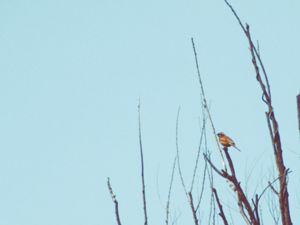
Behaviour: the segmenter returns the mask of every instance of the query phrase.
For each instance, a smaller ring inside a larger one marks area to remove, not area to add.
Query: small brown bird
[[[242,151],[240,149],[236,147],[235,142],[229,137],[222,132],[221,132],[217,134],[219,139],[220,144],[221,144],[225,147],[233,147],[237,149],[238,151]]]

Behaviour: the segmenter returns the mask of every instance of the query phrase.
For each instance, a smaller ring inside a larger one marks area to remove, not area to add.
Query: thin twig
[[[171,195],[172,186],[174,177],[174,174],[176,166],[177,156],[175,156],[173,163],[171,178],[169,187],[168,196],[166,207],[166,225],[170,224],[169,223],[169,214],[170,214],[169,210]]]
[[[268,78],[266,72],[266,71],[263,64],[261,59],[259,50],[257,50],[253,43],[251,39],[251,45],[253,45],[254,47],[254,52],[257,57],[263,72],[266,82],[268,90],[268,95],[271,97],[270,85],[269,84]],[[247,36],[247,30],[245,26],[243,24],[240,18],[236,12],[231,4],[226,0],[224,0],[224,1],[231,10],[237,20],[239,24],[246,36]]]
[[[145,184],[144,175],[144,162],[143,155],[142,138],[141,126],[140,109],[140,103],[139,101],[138,108],[138,113],[139,131],[139,143],[140,149],[141,165],[141,169],[142,187],[142,192],[143,202],[144,220],[144,225],[147,225],[148,223],[147,211],[146,202]]]
[[[217,192],[215,188],[212,188],[212,192],[214,193],[218,206],[218,207],[220,211],[219,216],[222,218],[224,225],[228,225],[228,223],[225,215],[223,209],[222,204],[220,202]]]
[[[219,151],[224,169],[227,170],[223,154],[217,137],[217,133],[211,116],[210,111],[208,107],[206,98],[204,88],[201,77],[199,66],[197,53],[195,45],[193,38],[191,38],[191,40],[193,48],[195,60],[198,77],[199,82],[201,90],[202,103],[204,108],[206,109],[208,116],[213,132]]]
[[[200,206],[202,199],[204,191],[206,178],[206,172],[208,172],[207,167],[207,162],[205,159],[205,167],[203,173],[202,179],[202,183],[201,190],[198,202],[196,209],[197,212],[199,208],[200,208]],[[205,153],[209,155],[210,153],[208,149],[207,140],[206,130],[205,128],[203,132],[204,134],[204,147]],[[202,106],[202,112],[204,118],[205,116],[205,111],[203,107]],[[213,177],[213,173],[211,173],[212,178]],[[206,126],[205,127],[206,129]],[[209,178],[210,180],[210,177]]]
[[[184,191],[187,197],[187,195],[188,195],[186,187],[184,181],[181,169],[180,162],[179,152],[178,135],[178,130],[179,122],[180,106],[178,109],[176,123],[176,145],[177,161],[178,169],[180,177],[181,183],[183,187]]]
[[[191,185],[190,192],[192,192],[195,178],[196,177],[196,173],[197,169],[200,156],[202,142],[204,134],[205,127],[206,125],[205,126],[206,121],[204,117],[203,119],[203,123],[202,127],[201,132],[200,140],[197,153],[196,161],[193,173],[192,181]]]
[[[199,208],[201,203],[204,191],[206,177],[207,165],[207,161],[205,161],[205,167],[203,173],[202,183],[201,188],[200,195],[196,209],[197,212]]]
[[[262,193],[259,195],[258,200],[259,201],[268,188],[274,189],[274,190],[277,194],[278,196],[278,193],[274,188],[273,185],[276,181],[280,179],[280,177],[278,177],[271,182],[269,181],[267,186],[263,189]],[[288,168],[286,171],[286,174],[291,173],[291,172]]]
[[[279,195],[278,191],[275,189],[273,185],[269,182],[268,184],[269,184],[272,191],[277,195]]]
[[[210,206],[208,221],[208,224],[211,224],[211,220],[212,220],[212,224],[214,225],[215,223],[215,200],[214,195],[212,191],[210,191]],[[211,190],[214,185],[213,174],[212,170],[213,170],[211,166],[209,171],[209,169],[207,170],[210,186],[210,190]]]
[[[216,172],[221,176],[223,176],[222,172],[216,168],[216,167],[211,161],[205,153],[203,155],[205,159],[215,171]]]
[[[193,197],[191,192],[188,193],[188,194],[190,205],[192,212],[195,225],[196,225],[200,224],[198,222],[197,214],[194,206]]]
[[[297,104],[298,118],[299,133],[300,135],[300,94],[298,94],[296,98],[297,100]]]
[[[117,223],[118,225],[122,225],[121,224],[119,213],[118,202],[116,198],[116,195],[114,193],[110,183],[110,179],[108,176],[107,181],[107,183],[108,189],[110,193],[112,200],[115,206],[115,211]]]

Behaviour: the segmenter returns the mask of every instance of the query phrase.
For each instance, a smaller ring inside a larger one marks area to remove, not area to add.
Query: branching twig
[[[269,184],[271,189],[275,194],[279,196],[279,193],[278,192],[270,182],[267,184]]]
[[[141,169],[142,187],[143,204],[144,218],[144,225],[147,225],[148,223],[147,211],[146,202],[145,184],[144,175],[144,162],[143,155],[142,140],[141,127],[140,110],[140,101],[138,107],[138,108],[139,132],[139,145],[140,149],[141,165]]]
[[[271,98],[271,94],[270,87],[267,75],[263,64],[260,55],[259,50],[257,50],[253,43],[251,39],[251,45],[253,45],[254,47],[254,52],[258,59],[261,67],[263,71],[263,72],[266,82],[268,90],[268,94]],[[241,20],[234,9],[232,5],[226,0],[224,0],[224,1],[231,10],[237,20],[239,24],[246,36],[247,36],[247,29],[243,24]]]
[[[240,207],[242,212],[243,211],[243,207],[244,205],[246,209],[250,219],[251,223],[253,223],[253,225],[259,225],[258,217],[257,219],[254,214],[250,204],[241,186],[236,177],[234,168],[233,163],[230,156],[228,152],[228,148],[226,147],[224,147],[224,149],[225,155],[229,165],[231,171],[231,175],[230,175],[225,171],[223,171],[223,177],[231,181],[234,186],[237,193],[238,199],[238,204]]]
[[[224,0],[233,13],[240,25],[248,40],[252,59],[252,63],[254,67],[256,75],[256,78],[259,83],[262,90],[263,100],[266,104],[268,108],[267,116],[268,124],[270,131],[271,136],[272,134],[271,141],[275,148],[275,158],[279,176],[280,178],[280,183],[279,202],[281,214],[282,224],[287,225],[292,225],[291,217],[290,213],[289,204],[289,196],[287,188],[287,183],[286,170],[283,158],[281,142],[278,125],[273,108],[270,87],[267,75],[262,61],[259,53],[253,43],[250,32],[250,28],[247,23],[245,28],[239,17],[233,8],[228,2],[227,0]],[[259,68],[262,69],[265,80],[265,83],[262,79],[261,74]]]
[[[205,159],[215,171],[216,172],[221,176],[223,176],[222,172],[216,168],[216,167],[211,161],[205,153],[203,155]]]
[[[271,182],[269,181],[267,186],[263,189],[262,193],[259,195],[258,200],[259,201],[268,188],[271,188],[274,192],[275,193],[278,195],[278,192],[274,189],[273,185],[276,181],[280,179],[280,177],[278,177]],[[291,171],[288,170],[290,169],[287,169],[286,174],[290,173]]]
[[[112,200],[115,206],[115,211],[117,223],[118,225],[122,225],[121,224],[119,213],[118,202],[116,198],[116,195],[114,193],[110,183],[110,179],[108,176],[107,181],[107,183],[108,189],[110,193]]]
[[[248,224],[259,225],[259,222],[255,215],[247,198],[239,182],[236,177],[235,172],[234,166],[231,159],[230,155],[229,155],[227,147],[224,147],[224,150],[226,158],[228,162],[231,173],[231,175],[226,172],[225,170],[219,171],[213,164],[208,157],[204,154],[204,157],[211,166],[219,175],[227,180],[234,185],[234,190],[237,194],[238,200],[238,204],[240,208],[241,213],[245,220]],[[245,207],[249,216],[249,219],[246,215],[244,211],[244,207]]]
[[[200,224],[198,222],[197,214],[196,210],[194,206],[193,197],[191,192],[188,193],[188,194],[190,206],[192,211],[194,221],[195,225],[196,225]]]

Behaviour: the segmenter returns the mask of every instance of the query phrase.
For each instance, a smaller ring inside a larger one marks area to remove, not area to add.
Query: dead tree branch
[[[238,200],[238,205],[239,205],[241,210],[243,211],[244,206],[245,207],[250,220],[253,225],[258,225],[260,224],[258,219],[255,215],[247,198],[241,186],[239,181],[237,179],[233,163],[231,158],[228,152],[228,148],[226,147],[222,148],[224,149],[225,155],[227,159],[231,173],[231,175],[230,175],[225,171],[223,171],[223,177],[231,181],[234,186],[235,190],[237,194]]]
[[[119,213],[118,202],[116,198],[116,195],[114,193],[110,183],[110,179],[108,176],[107,181],[107,183],[108,189],[110,193],[112,200],[115,206],[115,211],[117,223],[118,225],[122,225],[121,224]]]
[[[218,207],[220,211],[219,216],[222,218],[224,225],[228,225],[228,224],[225,214],[223,210],[222,204],[220,202],[217,192],[215,188],[212,188],[212,192],[214,193],[218,206]]]
[[[188,194],[190,206],[192,211],[194,221],[195,225],[199,225],[199,222],[197,217],[197,213],[194,205],[192,193],[190,191]]]
[[[234,191],[236,192],[238,199],[238,205],[240,209],[240,211],[243,217],[248,224],[259,225],[260,225],[259,218],[257,217],[252,209],[250,204],[237,178],[232,160],[228,152],[228,148],[224,146],[224,152],[230,169],[231,175],[226,171],[225,170],[219,171],[213,164],[207,156],[205,154],[204,156],[207,161],[215,171],[216,172],[222,177],[231,183],[234,187]],[[246,208],[246,213],[245,211]]]
[[[259,83],[262,90],[262,98],[263,102],[267,105],[268,109],[267,115],[268,124],[270,123],[269,129],[270,131],[272,144],[274,145],[275,158],[279,176],[280,177],[280,181],[279,202],[281,214],[282,224],[287,225],[292,225],[289,206],[289,195],[288,191],[287,184],[286,168],[284,163],[280,136],[278,123],[275,117],[275,114],[273,108],[270,87],[267,74],[262,61],[260,55],[255,46],[252,40],[250,32],[250,28],[248,24],[244,26],[236,12],[233,7],[229,4],[227,0],[224,0],[233,13],[240,25],[240,26],[245,34],[249,43],[249,47],[252,59],[252,63],[254,67],[256,75],[256,78]],[[265,81],[261,78],[260,67],[263,72],[264,77]]]

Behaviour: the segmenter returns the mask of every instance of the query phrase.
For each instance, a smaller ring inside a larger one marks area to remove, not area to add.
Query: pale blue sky
[[[110,175],[112,184],[120,204],[120,212],[123,223],[134,225],[143,223],[138,138],[137,107],[139,97],[142,103],[141,111],[149,218],[150,224],[164,224],[164,209],[172,163],[175,152],[175,124],[177,108],[181,105],[180,129],[179,133],[183,173],[189,183],[199,139],[199,117],[201,113],[199,90],[190,38],[194,37],[198,51],[201,70],[207,95],[217,130],[224,131],[232,136],[243,151],[232,154],[243,184],[247,175],[255,167],[249,182],[249,196],[257,188],[258,192],[263,188],[271,174],[272,151],[264,115],[264,106],[261,101],[261,92],[255,78],[246,39],[231,13],[222,0],[204,1],[199,0],[179,1],[97,0],[0,1],[0,162],[0,225],[104,225],[115,224],[114,208],[106,187],[106,177]],[[290,182],[292,211],[295,225],[300,223],[296,215],[300,208],[299,179],[299,136],[297,127],[295,97],[300,90],[299,44],[300,36],[300,2],[295,0],[281,1],[242,1],[233,0],[233,4],[243,20],[251,25],[253,39],[260,41],[260,51],[269,75],[274,103],[282,134],[285,158],[292,171]],[[176,174],[171,214],[178,216],[178,224],[192,224],[192,217]],[[233,218],[239,218],[233,196],[226,182],[215,177],[224,204],[232,208]],[[219,163],[215,142],[210,141],[209,145],[216,163]]]

